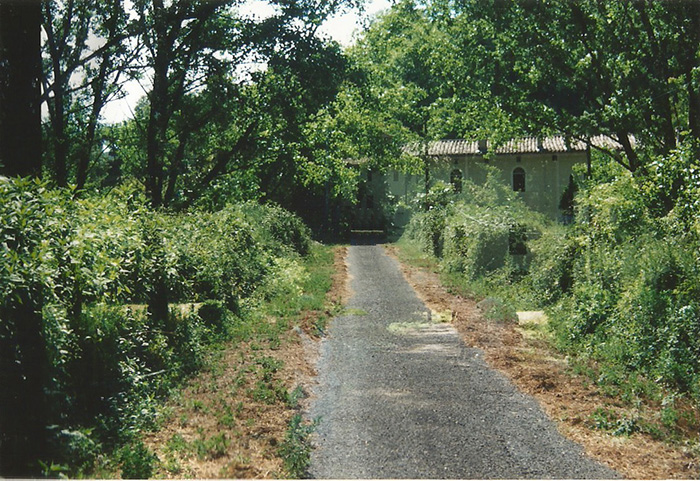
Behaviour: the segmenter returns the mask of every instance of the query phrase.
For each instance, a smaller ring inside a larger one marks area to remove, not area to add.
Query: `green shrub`
[[[424,212],[419,212],[414,214],[403,236],[415,242],[423,252],[438,258],[442,257],[443,247],[443,237],[447,213],[447,209],[443,207],[436,207]]]
[[[556,318],[555,323],[562,338],[566,338],[572,344],[584,342],[591,335],[598,334],[601,338],[605,337],[605,330],[608,321],[613,311],[615,298],[610,290],[605,288],[600,282],[592,281],[588,282],[577,282],[572,290],[571,297],[573,301],[573,307],[563,316]]]
[[[695,299],[686,304],[673,306],[666,313],[667,322],[657,330],[659,340],[662,344],[660,354],[654,367],[655,373],[682,392],[689,392],[698,395],[700,372],[700,306]]]
[[[570,350],[618,367],[630,376],[640,374],[681,392],[694,392],[700,377],[700,353],[697,342],[700,319],[697,300],[700,293],[700,277],[697,259],[698,242],[691,233],[679,231],[672,216],[654,220],[634,179],[622,174],[616,180],[585,190],[577,197],[581,210],[572,234],[565,242],[567,257],[541,261],[533,279],[533,286],[551,285],[558,279],[565,279],[569,288],[560,292],[553,288],[548,296],[552,301],[558,300],[551,313],[552,325],[562,346]],[[549,265],[550,277],[543,268]],[[540,245],[542,252],[546,254],[547,248]]]
[[[122,479],[147,479],[152,477],[158,460],[157,456],[150,451],[140,440],[124,447],[120,452],[121,470],[121,475]]]
[[[24,469],[38,457],[46,460],[45,426],[50,424],[52,404],[45,399],[45,391],[55,391],[50,354],[61,354],[47,349],[42,311],[46,305],[61,302],[57,294],[62,286],[64,278],[60,254],[70,240],[64,240],[69,229],[69,197],[63,192],[51,192],[38,182],[1,178],[0,183],[0,383],[3,387],[0,391],[0,457],[3,461],[4,474],[25,475],[20,469]],[[56,317],[62,324],[61,328],[51,329],[53,335],[62,329],[70,330],[60,312]]]
[[[542,305],[551,305],[571,290],[573,282],[573,270],[578,248],[576,240],[568,235],[569,229],[563,226],[554,225],[543,231],[541,236],[528,242],[529,251],[532,257],[530,265],[529,276],[525,281],[529,284],[529,288]]]
[[[255,222],[258,237],[262,243],[269,244],[270,249],[291,249],[299,255],[305,256],[309,253],[311,244],[311,231],[298,216],[276,205],[261,205],[250,202],[242,205],[242,210],[249,218]]]
[[[203,365],[206,346],[209,340],[209,331],[199,317],[194,312],[190,312],[187,316],[177,318],[177,324],[173,335],[175,367],[185,374],[189,374],[197,371]]]
[[[267,301],[275,298],[282,299],[285,303],[293,304],[303,296],[303,288],[309,279],[309,275],[302,264],[293,258],[280,257],[273,259],[269,274],[261,288],[262,293]]]
[[[580,232],[590,238],[592,244],[607,243],[621,244],[641,233],[648,231],[652,226],[644,200],[643,194],[631,174],[619,175],[615,182],[595,185],[576,197],[577,209],[577,222]]]
[[[231,310],[235,310],[240,299],[250,297],[266,275],[270,260],[270,256],[256,240],[253,228],[241,212],[232,207],[215,213],[192,213],[182,216],[174,216],[167,218],[166,242],[168,251],[174,256],[173,268],[186,287],[180,294],[180,300],[189,300],[193,295],[197,300],[220,299]]]
[[[463,291],[478,296],[498,289],[498,295],[508,299],[513,304],[530,306],[536,296],[526,290],[527,275],[531,267],[530,242],[540,238],[543,231],[549,228],[550,222],[545,217],[530,210],[511,192],[504,188],[491,172],[484,185],[476,185],[466,180],[464,194],[456,194],[439,184],[424,198],[431,199],[430,210],[416,213],[410,221],[402,237],[402,242],[417,246],[421,251],[439,260],[441,268],[451,284]],[[513,286],[517,286],[516,290],[510,293],[505,292]]]
[[[90,473],[94,465],[99,454],[103,452],[103,446],[97,440],[92,428],[84,429],[60,429],[56,428],[49,431],[55,445],[60,447],[59,457],[64,460],[69,460],[70,466],[66,464],[57,466],[55,464],[52,470],[50,465],[45,465],[49,472],[44,474],[50,477],[54,477],[59,473],[64,476],[75,477],[81,477]]]
[[[477,303],[477,307],[484,313],[484,317],[489,321],[513,323],[513,322],[517,322],[518,318],[515,308],[510,304],[498,298],[493,297],[489,297]]]
[[[307,254],[311,243],[309,232],[297,218],[278,207],[232,206],[215,213],[164,214],[150,211],[143,197],[127,187],[116,188],[106,195],[86,195],[77,201],[69,190],[50,190],[36,181],[2,179],[0,185],[0,369],[3,413],[12,412],[12,417],[2,417],[2,455],[17,456],[17,465],[23,468],[42,458],[44,473],[87,474],[98,450],[108,451],[133,439],[134,433],[155,420],[159,399],[187,374],[201,367],[209,343],[234,334],[233,319],[247,314],[238,308],[240,300],[263,298],[271,292],[276,296],[293,296],[306,281],[304,269],[298,265],[299,254]],[[125,476],[150,476],[153,458],[136,444],[122,451]],[[208,299],[198,313],[173,307],[172,302],[192,303]],[[53,425],[47,446],[44,428]],[[24,471],[24,475],[40,473]]]
[[[506,277],[522,277],[527,271],[528,263],[527,258],[529,237],[538,238],[543,227],[548,224],[544,217],[529,210],[516,200],[508,197],[503,201],[501,193],[485,194],[485,188],[468,184],[467,194],[461,195],[450,194],[428,210],[414,214],[403,235],[404,239],[419,246],[423,252],[442,260],[442,267],[448,272],[463,273],[467,279],[476,281],[500,270],[508,271]],[[484,198],[493,198],[497,201],[512,202],[512,205],[495,204],[489,205],[484,204]],[[516,261],[513,256],[521,258]],[[439,188],[438,193],[443,194]]]
[[[286,473],[290,478],[301,479],[307,477],[307,472],[310,462],[311,445],[310,436],[316,427],[316,423],[304,423],[301,415],[295,415],[290,422],[285,438],[279,449],[279,453],[283,460]]]
[[[504,267],[509,253],[509,239],[510,229],[513,221],[501,211],[494,212],[490,210],[476,208],[461,204],[455,206],[455,213],[446,222],[447,226],[445,230],[445,258],[448,268],[461,271],[470,279],[477,279]]]

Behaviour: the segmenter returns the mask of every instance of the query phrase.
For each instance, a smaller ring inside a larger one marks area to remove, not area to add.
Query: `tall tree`
[[[467,100],[459,97],[454,83],[446,76],[446,45],[451,45],[451,41],[434,17],[435,11],[416,1],[404,0],[394,5],[390,11],[376,19],[349,53],[364,77],[364,86],[354,98],[361,101],[360,109],[369,107],[374,113],[373,117],[386,119],[385,126],[393,125],[391,136],[395,149],[393,159],[397,158],[396,152],[402,144],[413,142],[420,157],[426,191],[430,185],[427,147],[431,140],[458,135],[461,113],[467,104]],[[385,140],[377,143],[377,147],[388,144]]]
[[[145,53],[143,66],[152,78],[146,115],[141,117],[144,137],[146,190],[154,206],[166,206],[176,202],[189,204],[218,179],[245,167],[267,142],[286,134],[288,141],[275,144],[282,150],[268,149],[263,164],[269,165],[272,160],[290,162],[300,134],[299,125],[335,94],[343,68],[344,60],[337,45],[318,37],[318,27],[325,18],[342,8],[357,4],[357,0],[338,0],[333,2],[283,1],[270,3],[278,7],[277,13],[261,21],[241,17],[236,8],[242,1],[165,2],[138,1],[134,4]],[[267,65],[260,72],[245,72],[250,62]],[[279,179],[282,169],[278,169],[275,178]],[[288,156],[277,155],[286,149]],[[276,120],[270,120],[273,113],[278,114]]]
[[[0,172],[10,176],[41,176],[41,82],[41,55],[40,42],[41,14],[41,2],[37,0],[1,0],[0,5],[0,162],[3,168]]]
[[[146,189],[154,208],[164,204],[164,192],[168,175],[177,175],[178,161],[173,162],[168,148],[170,123],[174,115],[183,108],[183,100],[188,93],[200,87],[208,76],[232,61],[225,56],[230,53],[234,59],[240,59],[241,52],[237,52],[237,47],[243,49],[245,45],[235,45],[240,38],[235,31],[237,25],[231,6],[237,3],[231,0],[176,2],[167,4],[162,0],[147,1],[140,0],[133,3],[138,17],[139,31],[146,51],[144,68],[148,68],[152,73],[152,87],[149,93],[149,111],[146,131]],[[176,141],[186,141],[186,135],[178,135]]]
[[[51,175],[57,185],[64,186],[72,180],[79,190],[85,186],[101,113],[107,101],[119,92],[121,80],[126,78],[126,68],[134,53],[134,42],[129,42],[129,26],[122,0],[101,1],[95,0],[62,0],[43,3],[43,28],[46,39],[44,46],[45,58],[44,99],[47,103],[49,116],[49,141],[51,148],[48,152]]]
[[[493,66],[492,93],[510,114],[528,121],[532,130],[555,131],[582,138],[603,133],[619,139],[625,155],[609,152],[624,167],[634,172],[644,172],[645,162],[629,139],[632,134],[653,152],[665,154],[675,147],[680,132],[687,130],[695,135],[698,58],[698,3],[693,1],[666,2],[643,0],[632,2],[589,2],[560,0],[543,3],[526,1],[488,2],[462,0],[454,3],[458,22],[486,25],[491,37],[483,39],[485,57]],[[465,71],[484,61],[465,49],[461,57]],[[469,30],[454,30],[454,34],[468,41]]]

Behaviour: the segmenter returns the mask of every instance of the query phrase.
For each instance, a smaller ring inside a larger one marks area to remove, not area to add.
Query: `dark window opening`
[[[570,175],[569,182],[560,199],[559,205],[562,215],[562,220],[564,224],[569,224],[573,222],[574,212],[574,201],[578,188],[573,176],[574,175]]]
[[[527,255],[527,236],[525,227],[519,224],[514,224],[516,225],[511,225],[509,232],[509,255]]]
[[[454,193],[462,193],[462,183],[463,175],[460,169],[456,169],[451,172],[450,179],[453,189]]]
[[[524,169],[518,167],[513,170],[512,177],[512,186],[514,191],[519,192],[525,192],[526,188],[526,177]]]

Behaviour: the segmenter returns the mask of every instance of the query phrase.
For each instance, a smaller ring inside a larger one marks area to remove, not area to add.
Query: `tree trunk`
[[[0,173],[10,176],[41,176],[41,46],[40,42],[41,22],[41,2],[36,0],[0,0],[0,164]]]
[[[621,131],[617,133],[618,137],[618,140],[622,146],[628,160],[628,168],[630,172],[635,173],[639,167],[639,161],[637,153],[633,146],[631,142],[629,133],[626,131]]]
[[[649,41],[651,51],[649,53],[654,66],[654,75],[656,75],[662,85],[666,85],[669,78],[669,62],[665,45],[659,40],[651,23],[647,10],[647,5],[642,2],[631,4],[638,9],[638,11],[645,31]],[[660,118],[661,135],[663,142],[663,152],[667,153],[676,148],[676,136],[674,128],[673,115],[673,111],[671,103],[671,93],[662,92],[656,95],[652,100],[656,106],[656,110]]]
[[[162,190],[161,190],[163,171],[162,159],[163,155],[163,134],[162,119],[166,114],[164,105],[167,92],[167,64],[163,58],[164,54],[160,53],[155,59],[153,88],[151,92],[150,113],[147,129],[147,174],[146,187],[153,207],[158,209],[162,204]]]
[[[700,78],[693,78],[693,68],[689,68],[687,74],[687,83],[688,117],[688,123],[689,129],[696,143],[700,143]]]
[[[168,175],[168,179],[164,199],[164,205],[169,206],[175,198],[175,190],[178,177],[181,173],[189,132],[184,130],[180,135],[178,141],[178,146],[172,159]]]
[[[67,172],[68,142],[66,135],[65,128],[66,121],[64,101],[65,97],[65,90],[61,76],[60,67],[56,65],[54,71],[55,80],[54,91],[54,99],[53,118],[51,123],[53,128],[54,160],[54,180],[59,187],[64,187],[68,184],[67,177]],[[55,64],[58,64],[58,59],[55,59]]]
[[[104,105],[104,93],[106,78],[109,66],[108,53],[106,53],[102,60],[98,77],[95,79],[93,89],[93,102],[86,132],[79,154],[76,175],[76,185],[77,189],[83,189],[87,180],[87,175],[98,122],[100,113]]]
[[[40,289],[30,286],[21,295],[21,299],[7,300],[0,312],[0,409],[0,476],[12,476],[31,477],[38,474],[33,463],[45,454],[45,429],[47,416],[44,393],[47,362],[42,326]],[[10,176],[41,176],[41,50],[40,46],[41,4],[37,1],[18,1],[0,0],[0,164],[0,173]]]
[[[5,308],[0,308],[0,318],[5,327],[0,338],[0,414],[0,477],[35,477],[38,473],[36,461],[46,455],[47,419],[48,415],[44,392],[48,363],[45,343],[42,333],[41,299],[39,293],[40,287],[30,287],[20,294],[21,298]]]
[[[168,26],[163,17],[165,10],[162,0],[154,0],[154,7],[153,11],[155,32],[154,59],[153,86],[150,96],[150,111],[147,129],[147,175],[146,186],[153,208],[159,208],[163,202],[163,150],[168,122],[168,80],[169,58],[171,47],[168,40]]]

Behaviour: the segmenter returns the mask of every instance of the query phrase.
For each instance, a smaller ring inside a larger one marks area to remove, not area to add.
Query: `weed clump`
[[[316,427],[317,422],[309,423],[305,423],[301,415],[296,414],[291,420],[284,440],[279,449],[279,454],[283,458],[285,471],[288,477],[294,479],[301,479],[307,477],[310,460],[311,446],[310,437]]]

